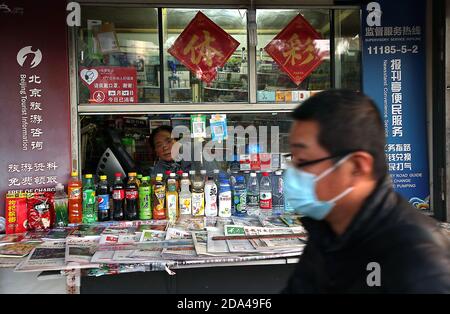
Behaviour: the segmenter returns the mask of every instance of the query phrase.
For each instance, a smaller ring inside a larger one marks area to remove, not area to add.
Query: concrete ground
[[[20,273],[16,272],[9,268],[0,268],[0,294],[66,294],[66,277],[62,277],[57,275],[47,276],[38,278],[39,272]]]

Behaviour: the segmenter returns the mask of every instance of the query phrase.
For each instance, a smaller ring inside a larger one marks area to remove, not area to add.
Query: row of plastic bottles
[[[284,199],[282,170],[277,171],[273,174],[264,171],[259,179],[257,173],[251,172],[242,173],[235,171],[230,174],[216,170],[208,176],[204,169],[199,172],[193,171],[186,173],[181,172],[173,173],[169,171],[154,178],[138,176],[134,173],[128,173],[128,181],[124,184],[121,173],[116,173],[113,185],[109,187],[106,175],[102,175],[99,182],[95,186],[92,174],[85,175],[84,185],[78,177],[78,173],[73,172],[68,185],[68,197],[64,191],[64,187],[61,183],[56,186],[55,203],[56,219],[58,227],[70,223],[92,223],[97,221],[120,220],[129,220],[168,219],[173,222],[181,216],[191,216],[228,217],[232,215],[239,216],[262,216],[279,215],[291,210]]]

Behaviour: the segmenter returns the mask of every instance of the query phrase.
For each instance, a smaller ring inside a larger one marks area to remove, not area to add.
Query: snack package
[[[27,231],[27,199],[25,194],[20,193],[18,194],[8,194],[6,197],[6,234],[22,233]]]
[[[27,198],[28,216],[28,225],[30,230],[37,230],[35,231],[47,230],[51,228],[54,222],[55,213],[54,210],[54,192],[45,192],[43,193],[30,193]]]

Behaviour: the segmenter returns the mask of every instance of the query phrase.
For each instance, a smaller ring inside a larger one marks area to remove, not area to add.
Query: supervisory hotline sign
[[[392,178],[394,189],[408,199],[416,208],[429,209],[429,197],[430,193],[426,122],[425,22],[426,6],[426,0],[407,0],[391,1],[384,0],[373,2],[367,2],[362,6],[363,16],[362,34],[363,42],[363,57],[362,61],[363,75],[363,91],[374,99],[382,114],[387,142],[385,150],[389,172]]]

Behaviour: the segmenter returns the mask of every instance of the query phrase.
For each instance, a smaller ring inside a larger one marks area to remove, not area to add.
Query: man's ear
[[[364,178],[371,178],[373,177],[373,173],[374,159],[372,155],[366,152],[362,151],[358,151],[354,153],[353,153],[350,159],[352,163],[353,168],[352,170],[352,174],[356,177],[363,179]]]

